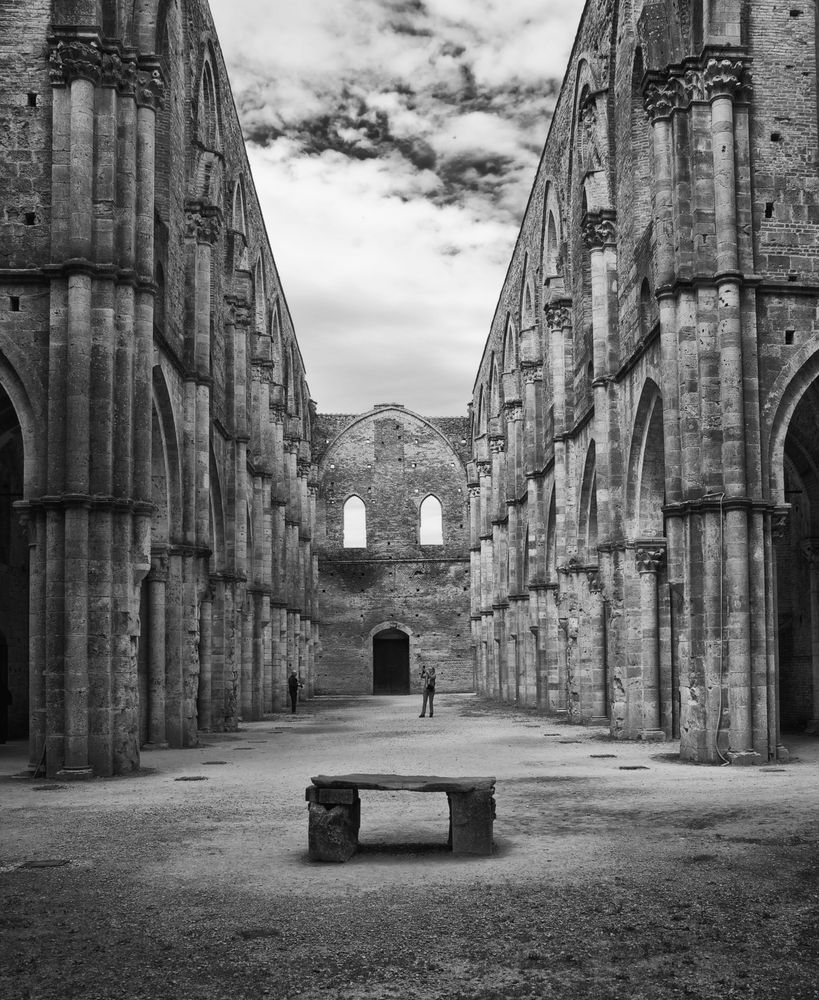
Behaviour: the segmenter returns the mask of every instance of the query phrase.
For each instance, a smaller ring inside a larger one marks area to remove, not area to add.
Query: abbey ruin
[[[283,707],[287,672],[298,671],[307,693],[415,692],[419,664],[445,661],[452,686],[576,721],[608,726],[619,739],[678,739],[682,758],[703,763],[787,760],[785,730],[819,726],[819,445],[819,170],[817,3],[807,0],[588,0],[482,358],[465,419],[423,417],[390,403],[346,416],[317,414],[252,180],[219,44],[204,0],[33,0],[0,6],[0,187],[0,679],[10,690],[9,736],[30,739],[30,766],[67,777],[133,772],[143,747],[195,746],[200,730],[230,729]]]

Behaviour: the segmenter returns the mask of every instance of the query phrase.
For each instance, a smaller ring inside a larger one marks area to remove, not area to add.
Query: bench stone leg
[[[490,792],[473,791],[468,793],[447,793],[450,811],[450,826],[449,845],[454,855],[491,855],[493,840],[493,822],[495,815],[495,798]]]
[[[319,789],[311,787],[306,790],[306,798],[308,802],[308,853],[311,860],[334,862],[344,862],[354,855],[358,846],[358,834],[360,827],[360,801],[356,790],[346,789]]]

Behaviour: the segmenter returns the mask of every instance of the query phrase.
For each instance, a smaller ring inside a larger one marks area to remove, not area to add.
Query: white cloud
[[[306,366],[312,394],[324,412],[360,412],[377,402],[396,401],[430,415],[464,413],[547,126],[548,79],[561,76],[582,3],[553,0],[428,0],[420,6],[394,0],[316,0],[299,4],[277,0],[210,0],[246,132],[268,144],[248,148],[256,185]],[[378,114],[385,115],[389,134],[381,136]]]

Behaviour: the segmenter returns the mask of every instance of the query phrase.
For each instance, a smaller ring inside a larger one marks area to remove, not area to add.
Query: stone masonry
[[[321,693],[421,693],[421,667],[434,665],[439,676],[437,691],[474,691],[469,614],[469,566],[466,473],[469,422],[464,418],[424,418],[396,404],[383,404],[360,416],[320,415],[314,425],[313,450],[319,468],[316,526],[322,641],[316,664],[315,687]],[[360,498],[366,513],[366,537],[363,545],[344,546],[344,509],[351,497]],[[421,534],[421,506],[431,500],[440,502],[442,535],[439,543],[427,544]],[[403,656],[402,667],[390,661]]]
[[[471,517],[472,623],[479,691],[578,721],[608,725],[616,738],[678,739],[684,760],[749,763],[787,758],[782,730],[816,726],[819,715],[819,607],[817,418],[819,402],[819,135],[817,131],[817,4],[803,0],[785,3],[758,0],[588,0],[529,202],[483,355],[472,405]]]
[[[30,734],[31,766],[65,778],[131,772],[140,765],[140,746],[195,746],[199,729],[230,729],[283,703],[286,671],[295,666],[311,689],[316,630],[312,528],[311,408],[299,349],[264,228],[224,67],[207,5],[193,0],[35,0],[0,4],[0,150],[3,166],[0,182],[0,480],[5,485],[0,503],[0,641],[13,700],[12,735]]]

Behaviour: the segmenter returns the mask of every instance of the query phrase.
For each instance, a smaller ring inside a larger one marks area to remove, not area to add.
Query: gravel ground
[[[22,744],[0,745],[0,998],[4,1000],[167,998],[171,1000],[238,1000],[266,997],[309,1000],[516,1000],[520,998],[819,998],[819,741],[802,737],[788,741],[796,759],[786,766],[710,768],[680,764],[675,744],[614,743],[603,730],[568,726],[524,712],[505,712],[470,695],[438,695],[435,719],[418,719],[415,698],[316,698],[295,716],[276,715],[233,734],[206,734],[196,750],[146,752],[140,777],[67,784],[15,777],[26,763]],[[304,791],[312,774],[354,771],[497,775],[496,853],[490,858],[458,859],[446,853],[447,799],[439,794],[362,792],[361,851],[345,865],[310,863],[306,856],[307,814]]]

